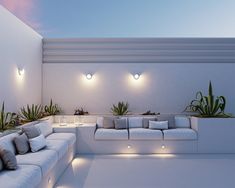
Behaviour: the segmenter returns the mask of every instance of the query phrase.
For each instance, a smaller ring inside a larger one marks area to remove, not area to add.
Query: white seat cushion
[[[0,172],[0,187],[11,188],[28,188],[37,187],[42,179],[41,171],[40,167],[33,165],[18,165],[18,166],[17,170],[5,170]]]
[[[53,150],[57,152],[58,156],[59,160],[60,159],[68,152],[68,142],[64,140],[51,140],[47,139],[46,141],[47,145],[46,149]]]
[[[76,135],[73,133],[54,133],[50,135],[46,138],[49,140],[66,140],[69,146],[69,147],[73,145],[76,141]]]
[[[164,140],[196,140],[197,138],[197,134],[195,130],[188,128],[175,128],[177,129],[173,129],[163,130]]]
[[[25,164],[27,164],[39,166],[41,169],[43,176],[45,175],[54,167],[58,160],[58,157],[56,151],[51,150],[47,150],[45,149],[40,151],[39,151],[35,153],[28,153],[24,155],[16,155],[18,165],[19,164],[27,165]]]
[[[161,130],[156,130],[141,128],[133,128],[129,129],[130,136],[130,140],[161,140],[163,139],[163,135]]]
[[[96,130],[95,135],[95,139],[98,140],[128,140],[128,130],[126,129],[122,129],[118,130],[114,129],[106,129],[100,128]]]

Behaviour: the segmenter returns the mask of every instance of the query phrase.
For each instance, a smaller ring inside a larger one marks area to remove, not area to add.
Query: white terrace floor
[[[55,187],[60,188],[77,188],[81,187],[90,188],[168,188],[235,188],[235,155],[166,155],[162,154],[163,155],[87,155],[77,156],[62,176]]]

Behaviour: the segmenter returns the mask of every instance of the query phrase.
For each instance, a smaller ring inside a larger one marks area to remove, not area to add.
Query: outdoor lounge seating
[[[16,154],[18,168],[14,171],[8,170],[4,170],[0,172],[0,184],[10,188],[19,187],[25,188],[30,187],[53,187],[54,184],[74,157],[75,153],[74,149],[76,144],[76,136],[72,133],[54,133],[51,124],[48,122],[41,122],[36,125],[46,137],[47,147],[37,152],[31,152],[21,155],[17,154],[13,141],[13,140],[19,133],[14,133],[0,138],[0,147],[11,151]]]

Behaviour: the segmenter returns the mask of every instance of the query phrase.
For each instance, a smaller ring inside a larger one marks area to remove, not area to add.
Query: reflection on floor
[[[77,156],[72,163],[67,169],[58,182],[56,186],[58,188],[78,188],[82,187],[89,188],[235,188],[235,155],[180,155],[162,154],[160,155],[87,155]]]

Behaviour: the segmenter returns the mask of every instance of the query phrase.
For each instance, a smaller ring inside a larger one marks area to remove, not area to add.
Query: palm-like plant
[[[42,110],[42,106],[40,105],[36,105],[32,104],[31,106],[27,105],[27,106],[20,109],[20,111],[19,115],[22,120],[26,122],[29,122],[37,120],[41,118],[42,118],[43,115]]]
[[[59,113],[60,113],[60,109],[58,105],[57,104],[53,104],[52,98],[50,101],[50,104],[45,106],[44,109],[44,110],[47,116],[48,115],[55,115]]]
[[[185,111],[195,112],[199,114],[199,116],[204,117],[229,117],[231,116],[227,114],[226,115],[224,111],[226,106],[226,100],[224,96],[219,96],[215,97],[213,94],[213,90],[211,82],[211,80],[209,84],[208,95],[204,97],[201,91],[197,92],[196,97],[196,99],[191,101],[191,103],[186,107]]]
[[[5,107],[4,102],[3,102],[0,113],[0,131],[3,131],[14,127],[16,123],[16,119],[17,115],[14,113],[9,112],[5,112]]]
[[[113,103],[113,108],[112,106],[111,110],[113,114],[114,115],[116,116],[121,115],[119,116],[123,115],[126,115],[129,111],[128,112],[129,105],[128,103],[120,102],[119,101],[117,105],[114,105]]]

